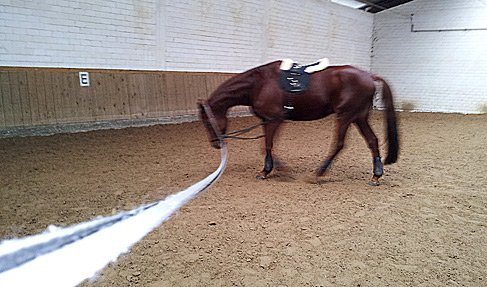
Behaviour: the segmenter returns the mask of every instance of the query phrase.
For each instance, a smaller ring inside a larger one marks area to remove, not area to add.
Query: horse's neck
[[[215,110],[215,113],[219,113],[226,114],[228,109],[234,106],[243,105],[247,106],[250,105],[249,97],[254,85],[253,75],[250,71],[245,73],[237,75],[221,85],[214,93],[210,98],[209,101],[210,106]]]
[[[248,105],[248,104],[244,97],[239,97],[233,96],[231,97],[221,98],[217,101],[210,105],[215,111],[215,113],[219,113],[220,114],[225,115],[227,111],[231,108],[235,106],[244,105]]]

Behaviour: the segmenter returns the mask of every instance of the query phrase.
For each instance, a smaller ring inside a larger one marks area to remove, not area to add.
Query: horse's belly
[[[333,113],[333,110],[331,106],[329,107],[324,106],[316,107],[308,106],[306,107],[296,107],[292,110],[289,113],[289,117],[287,117],[291,120],[298,121],[308,121],[317,120],[325,117]]]

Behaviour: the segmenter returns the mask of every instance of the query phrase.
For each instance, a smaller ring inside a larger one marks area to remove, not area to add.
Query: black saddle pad
[[[281,70],[280,81],[281,87],[286,91],[292,93],[302,92],[307,90],[309,85],[310,78],[310,74],[304,71],[307,66],[302,66],[298,64],[294,63],[290,70]]]

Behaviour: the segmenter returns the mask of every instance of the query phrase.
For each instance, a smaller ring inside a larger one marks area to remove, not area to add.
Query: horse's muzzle
[[[218,139],[214,139],[210,141],[212,147],[216,149],[221,149],[222,147],[221,141]]]

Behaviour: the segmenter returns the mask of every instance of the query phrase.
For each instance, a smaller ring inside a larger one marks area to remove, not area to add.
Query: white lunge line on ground
[[[18,239],[6,240],[0,243],[0,286],[75,286],[87,279],[91,278],[108,264],[116,260],[119,255],[129,251],[132,246],[150,232],[169,218],[172,214],[202,191],[212,185],[221,175],[225,168],[228,156],[226,147],[223,143],[221,151],[221,161],[219,167],[209,176],[184,190],[169,196],[163,200],[112,216],[99,218],[89,222],[82,223],[66,228],[51,228],[45,233]]]

